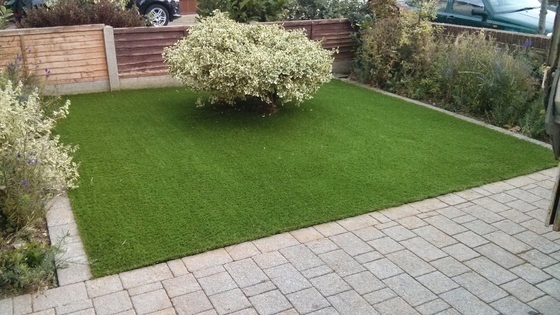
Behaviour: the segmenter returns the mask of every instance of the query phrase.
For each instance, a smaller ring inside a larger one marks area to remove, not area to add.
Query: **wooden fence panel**
[[[164,48],[172,45],[185,36],[188,26],[178,26],[176,27],[154,28],[147,27],[114,29],[115,45],[119,78],[127,78],[151,76],[166,75],[168,70],[163,61],[162,54]]]
[[[46,28],[9,30],[1,31],[0,44],[1,67],[12,61],[19,55],[23,69],[29,74],[34,74],[40,77],[48,77],[48,85],[58,84],[79,83],[91,82],[108,79],[108,75],[103,31],[104,25],[87,25],[83,26],[59,27]]]

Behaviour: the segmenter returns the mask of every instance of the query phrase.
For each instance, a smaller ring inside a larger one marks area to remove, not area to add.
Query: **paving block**
[[[560,280],[558,279],[553,278],[546,281],[537,285],[537,287],[548,294],[554,298],[558,300],[560,300]]]
[[[166,309],[172,307],[171,302],[164,289],[159,289],[161,290],[154,291],[131,297],[132,302],[137,313],[139,315],[152,313],[157,311],[161,311]]]
[[[323,265],[305,270],[300,272],[302,273],[302,274],[305,278],[310,279],[320,276],[330,273],[334,272],[333,271],[330,267],[324,264]]]
[[[534,208],[535,207],[522,201],[515,201],[517,202],[513,202],[506,204],[509,206],[513,208],[515,208],[502,212],[500,215],[508,219],[508,220],[518,224],[520,223],[531,219],[531,217],[518,210],[519,209],[515,205],[519,203],[523,203],[529,206]]]
[[[217,266],[210,267],[205,269],[201,269],[193,272],[192,274],[197,279],[206,277],[220,273],[225,272],[226,272],[225,268],[221,265],[217,265]]]
[[[368,242],[369,241],[387,236],[375,227],[367,227],[365,228],[354,231],[353,232],[354,234],[364,241]]]
[[[459,192],[455,192],[456,195],[468,201],[471,201],[475,199],[484,197],[485,196],[477,192],[472,189],[468,189],[468,190],[461,191]]]
[[[111,315],[130,310],[133,308],[129,295],[126,291],[122,291],[94,298],[93,300],[93,304],[97,315]]]
[[[495,213],[490,211],[484,207],[479,205],[475,205],[470,207],[463,209],[464,212],[475,217],[484,222],[490,224],[500,221],[505,219],[505,218]]]
[[[401,225],[397,225],[397,226],[390,227],[382,230],[382,232],[394,240],[398,242],[401,241],[418,236],[412,232],[408,229]],[[403,220],[410,218],[416,218],[416,219],[421,221],[422,220],[416,217],[410,217],[406,218],[400,219]]]
[[[40,312],[35,312],[29,315],[56,315],[55,310],[53,309],[47,309],[49,310],[38,311]]]
[[[431,262],[431,265],[444,274],[449,277],[453,277],[469,271],[471,270],[468,267],[451,257],[447,257]]]
[[[397,310],[399,315],[421,315],[403,299],[399,297],[397,297],[374,305],[374,308],[382,315],[394,315]]]
[[[257,295],[274,290],[278,289],[277,288],[271,281],[267,281],[248,287],[242,289],[245,295],[249,297]]]
[[[363,266],[350,256],[346,252],[342,250],[335,250],[335,251],[324,253],[318,256],[331,268],[340,276],[343,277],[367,270]]]
[[[399,267],[412,276],[415,277],[431,272],[435,270],[435,268],[411,252],[407,250],[403,250],[401,251],[389,254],[386,257]]]
[[[258,295],[248,298],[254,307],[260,315],[271,315],[292,308],[292,306],[288,300],[284,296],[280,291],[274,290]]]
[[[476,199],[472,201],[473,203],[483,207],[484,208],[495,213],[499,213],[510,209],[510,208],[502,203],[495,200],[489,197],[484,197],[482,198]],[[503,195],[507,196],[507,193]]]
[[[467,200],[461,197],[456,194],[452,193],[448,194],[437,197],[440,201],[445,203],[446,204],[452,206],[457,205],[462,203],[467,202]]]
[[[356,261],[363,265],[363,264],[379,259],[384,258],[384,256],[378,252],[376,251],[372,251],[367,253],[366,253],[353,257]]]
[[[364,295],[364,299],[366,299],[366,301],[372,305],[374,305],[384,301],[398,296],[391,289],[387,288],[383,288],[385,289],[378,290]]]
[[[297,269],[301,271],[304,270],[320,266],[324,264],[322,260],[305,245],[298,245],[285,248],[280,250],[280,253]]]
[[[444,292],[449,291],[460,286],[448,277],[438,271],[434,272],[430,273],[416,278],[416,280],[436,294],[440,294]]]
[[[254,241],[253,243],[260,251],[264,253],[268,252],[277,251],[281,249],[300,244],[291,234],[287,233],[279,234],[267,237]]]
[[[92,277],[89,264],[81,264],[69,262],[65,268],[57,268],[57,277],[59,286],[63,286],[76,283],[85,281],[91,279]]]
[[[524,262],[523,260],[500,247],[492,243],[490,243],[485,245],[475,248],[476,251],[486,257],[503,267],[508,269],[523,264]]]
[[[461,275],[452,278],[454,281],[487,303],[493,302],[502,298],[509,294],[488,280],[478,274],[474,272],[468,272]]]
[[[56,288],[48,290],[44,292],[40,295],[33,298],[33,311],[40,311],[55,307],[64,305],[68,304],[82,300],[87,300],[88,298],[84,282]]]
[[[179,296],[172,299],[172,303],[178,315],[192,315],[200,313],[209,310],[213,309],[213,307],[207,296],[205,295],[203,291],[197,291],[188,294]]]
[[[148,314],[149,315],[175,315],[177,314],[174,308],[170,308],[166,309],[158,311]]]
[[[464,215],[459,217],[453,218],[453,221],[459,224],[464,224],[473,221],[477,220],[476,218],[470,215]]]
[[[243,260],[235,261],[224,265],[225,269],[229,272],[230,275],[240,288],[254,285],[268,280],[268,278],[252,259],[248,258]]]
[[[418,214],[422,212],[408,204],[406,205],[404,205],[396,207],[383,210],[381,213],[385,216],[391,220],[397,220],[405,217],[417,215]],[[380,220],[377,220],[384,224],[386,222],[381,222]]]
[[[226,291],[233,289],[238,288],[237,284],[235,282],[227,272],[224,272],[216,274],[210,276],[198,279],[199,283],[204,290],[205,293],[209,296]]]
[[[374,248],[377,251],[384,255],[404,249],[404,247],[397,242],[392,239],[388,237],[382,237],[368,242],[368,244]]]
[[[312,241],[324,238],[324,236],[320,233],[313,227],[307,227],[309,228],[298,229],[300,230],[291,231],[290,234],[294,237],[301,243],[303,244]]]
[[[530,264],[526,264],[520,265],[514,268],[510,269],[510,271],[517,275],[529,283],[534,284],[542,282],[550,278],[551,276]]]
[[[535,249],[534,249],[527,252],[520,254],[519,257],[526,260],[528,262],[534,266],[540,269],[543,269],[552,265],[558,262],[557,260]]]
[[[359,238],[353,233],[344,233],[334,236],[330,237],[331,240],[351,256],[355,256],[361,254],[373,251],[373,249],[366,243]]]
[[[365,214],[337,221],[337,223],[347,230],[348,231],[353,231],[374,225],[380,223],[368,214]]]
[[[172,273],[174,277],[178,277],[189,273],[187,269],[181,259],[175,259],[177,260],[172,260],[167,262],[168,267]]]
[[[369,215],[381,223],[384,223],[392,221],[392,220],[383,214],[386,211],[377,211],[369,213]]]
[[[417,237],[410,239],[401,242],[402,245],[415,254],[421,258],[427,261],[431,261],[442,258],[448,255],[442,251],[422,238]]]
[[[489,196],[489,197],[498,202],[502,204],[507,204],[505,203],[511,202],[517,200],[516,198],[512,196],[502,192],[500,193],[495,193]]]
[[[467,229],[451,220],[443,215],[435,216],[423,220],[428,223],[449,235],[453,235],[465,232],[467,231]]]
[[[196,255],[183,258],[182,260],[185,265],[190,272],[193,272],[198,270],[205,269],[216,266],[219,266],[232,261],[232,259],[224,248],[220,249],[214,250]]]
[[[435,299],[437,298],[434,294],[417,281],[407,274],[402,274],[382,281],[393,291],[398,295],[407,301],[411,306],[417,306]]]
[[[516,276],[507,270],[496,264],[485,257],[479,257],[464,263],[469,267],[484,277],[496,284],[500,285],[515,279],[517,278]]]
[[[340,315],[336,310],[336,309],[332,307],[328,307],[321,310],[310,313],[308,314],[311,315]]]
[[[416,310],[422,314],[422,315],[426,315],[439,314],[444,311],[450,308],[449,304],[448,304],[444,301],[441,299],[438,299],[434,300],[416,307]]]
[[[329,302],[314,288],[309,288],[300,291],[289,294],[286,296],[291,303],[297,311],[301,314],[305,314],[325,308],[331,306]]]
[[[120,279],[118,275],[113,275],[91,280],[85,282],[88,295],[90,298],[94,298],[100,296],[121,291],[123,288]]]
[[[128,289],[129,296],[133,296],[140,295],[146,293],[163,289],[163,286],[161,282],[152,282],[154,283],[150,283],[136,287]]]
[[[546,294],[540,290],[536,287],[521,279],[517,279],[513,281],[500,286],[504,289],[517,298],[521,301],[526,303],[535,299]]]
[[[330,223],[326,223],[314,226],[315,229],[325,237],[328,237],[348,232],[348,231],[339,224],[335,222],[328,222]]]
[[[13,303],[13,311],[14,315],[18,315],[27,314],[32,312],[33,304],[31,295],[27,294],[25,295],[17,296],[12,299]]]
[[[505,233],[509,235],[514,235],[522,232],[527,230],[525,227],[510,220],[506,219],[492,224],[495,228],[496,227]]]
[[[325,296],[329,296],[337,294],[351,289],[350,287],[341,277],[334,273],[330,273],[322,276],[311,279],[310,281],[316,289],[317,289]]]
[[[254,308],[249,308],[247,309],[245,309],[231,314],[233,315],[258,315],[258,314]]]
[[[123,287],[126,289],[132,288],[151,283],[165,280],[173,278],[173,275],[170,270],[166,263],[161,263],[156,265],[125,272],[119,274]]]
[[[72,313],[93,308],[93,304],[91,300],[87,299],[88,300],[83,300],[64,305],[56,307],[55,309],[57,315],[63,315]]]
[[[540,251],[546,254],[550,254],[560,250],[560,245],[545,238],[531,231],[525,231],[525,232],[515,235],[515,238],[527,244],[530,244],[529,249],[533,249],[531,247]]]
[[[375,315],[380,314],[374,310],[372,306],[357,293],[354,291],[346,291],[333,296],[327,298],[333,307],[341,314],[362,314]]]
[[[468,247],[463,244],[459,243],[457,244],[452,245],[442,248],[442,250],[451,256],[459,261],[463,262],[474,258],[480,256],[480,254],[474,251]]]
[[[462,225],[471,231],[481,236],[498,230],[497,228],[481,220],[477,219],[475,220],[465,222],[467,223],[462,223]]]
[[[429,225],[415,229],[413,232],[422,238],[435,246],[439,248],[449,246],[453,244],[457,243],[457,240],[449,236],[433,226]],[[429,219],[424,219],[427,220]]]
[[[287,294],[311,287],[311,285],[293,266],[289,264],[278,266],[265,270],[265,272],[271,280],[280,290],[283,294]]]
[[[251,242],[246,242],[244,243],[238,244],[230,246],[225,248],[228,253],[233,260],[240,260],[255,256],[261,253],[255,245]]]
[[[527,245],[526,243],[522,242],[515,238],[501,231],[496,231],[491,233],[484,235],[484,237],[499,246],[505,249],[514,254],[518,254],[525,251],[532,249],[531,246]]]
[[[463,288],[459,288],[452,291],[446,292],[440,295],[441,298],[462,314],[492,315],[498,315],[498,312],[491,307]]]
[[[543,198],[541,198],[541,197],[528,192],[526,190],[518,188],[506,191],[506,193],[510,195],[528,203],[532,203],[538,201]]]
[[[0,314],[11,315],[13,315],[13,306],[12,299],[10,298],[7,298],[0,300]]]
[[[388,259],[384,257],[384,259],[375,260],[375,261],[365,264],[364,265],[373,275],[380,279],[385,279],[405,272],[397,266]]]
[[[343,279],[359,294],[363,295],[367,293],[379,290],[385,287],[385,284],[375,277],[370,271],[365,271],[360,273],[348,276]]]
[[[512,296],[508,296],[498,301],[491,303],[491,307],[492,306],[502,314],[515,315],[520,315],[537,314],[537,312],[531,307]]]
[[[223,292],[209,297],[214,307],[218,314],[229,314],[236,311],[242,310],[251,306],[251,304],[240,289],[235,289],[229,291]]]
[[[285,257],[281,255],[279,251],[275,251],[273,252],[265,253],[255,256],[252,258],[259,267],[263,269],[266,269],[284,264],[288,262]]]
[[[411,217],[402,218],[397,221],[400,225],[408,229],[413,229],[427,225],[427,223],[421,219],[415,216],[411,216]]]
[[[477,247],[481,245],[489,243],[489,241],[481,236],[478,235],[471,231],[466,232],[455,235],[454,234],[454,238],[458,240],[460,242],[471,248]]]
[[[77,311],[69,314],[67,315],[96,315],[95,310],[94,308],[89,308],[89,309]]]
[[[544,296],[528,303],[531,307],[535,309],[539,312],[544,315],[553,314],[558,314],[558,310],[560,309],[560,301],[557,300],[549,296]]]

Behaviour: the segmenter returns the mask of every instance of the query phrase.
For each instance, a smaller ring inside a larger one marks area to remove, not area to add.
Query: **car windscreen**
[[[538,0],[490,0],[489,3],[495,13],[506,13],[522,11],[532,9],[539,8],[542,6]]]

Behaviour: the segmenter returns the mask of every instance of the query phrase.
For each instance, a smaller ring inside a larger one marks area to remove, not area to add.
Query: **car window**
[[[534,8],[540,8],[540,2],[537,0],[489,0],[489,4],[495,12],[499,13],[512,12]]]
[[[447,6],[448,0],[439,0],[438,5],[438,9],[436,10],[441,11],[445,11]]]
[[[482,0],[454,0],[452,8],[453,12],[462,14],[467,15],[472,15],[472,10],[476,8],[481,9],[485,8],[484,7]]]

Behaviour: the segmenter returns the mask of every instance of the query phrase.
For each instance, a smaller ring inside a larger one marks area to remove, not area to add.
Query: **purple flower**
[[[21,55],[17,55],[17,61],[20,62],[22,61],[22,56]]]
[[[527,40],[523,43],[523,47],[527,48],[532,46],[532,42],[531,40]]]
[[[25,187],[28,183],[28,181],[27,180],[23,180],[22,183]]]

